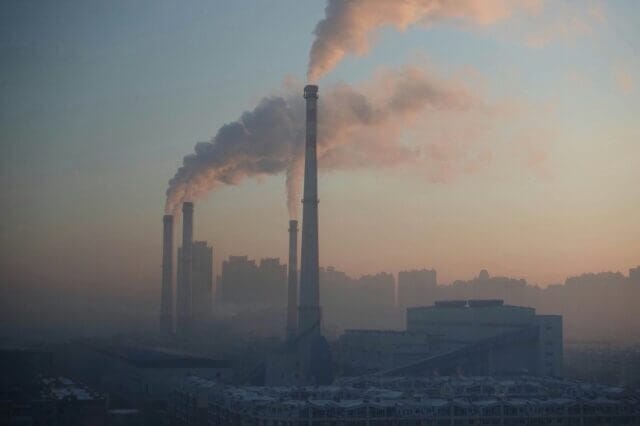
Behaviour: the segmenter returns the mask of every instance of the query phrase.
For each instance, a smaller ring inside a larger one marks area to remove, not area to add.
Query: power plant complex
[[[308,84],[303,91],[306,102],[306,127],[304,187],[300,279],[298,293],[297,249],[298,222],[291,219],[289,230],[289,258],[286,317],[286,331],[289,355],[296,354],[295,371],[289,371],[288,377],[295,377],[296,382],[326,384],[332,382],[331,367],[331,357],[328,343],[322,335],[319,281],[318,197],[317,182],[317,110],[318,86]],[[193,221],[194,207],[192,202],[184,202],[182,208],[182,246],[178,249],[177,286],[175,308],[175,331],[178,336],[187,336],[197,323],[198,316],[210,310],[212,273],[212,250],[203,242],[193,242]],[[173,294],[172,285],[173,217],[165,214],[163,221],[162,285],[161,300],[160,327],[163,333],[173,332],[172,315]]]
[[[452,374],[461,369],[474,374],[529,374],[558,377],[562,375],[562,317],[555,315],[536,315],[533,308],[506,305],[502,300],[450,300],[436,302],[434,306],[417,306],[406,308],[406,331],[349,329],[338,340],[333,350],[344,374],[410,375]],[[306,109],[305,153],[300,268],[298,277],[298,222],[290,219],[286,291],[284,347],[265,362],[263,381],[273,385],[330,384],[333,380],[333,361],[331,347],[322,333],[322,316],[320,293],[317,154],[317,118],[318,86],[308,84],[304,89]],[[213,250],[204,242],[193,241],[194,206],[190,201],[182,204],[182,246],[177,249],[177,278],[174,320],[172,279],[173,271],[173,216],[165,215],[163,219],[162,278],[161,292],[160,327],[163,333],[186,337],[212,310]],[[233,295],[238,280],[229,279],[230,273],[242,278],[244,282],[259,281],[264,291],[257,292],[249,287],[244,293],[254,292],[256,302],[268,300],[273,292],[279,299],[278,282],[285,279],[285,272],[276,259],[264,259],[259,267],[244,257],[233,256],[224,264],[216,299],[238,304],[243,294]],[[435,287],[435,271],[417,271],[409,278],[402,276],[411,286],[410,298],[420,301],[420,288],[415,282],[426,279],[427,289]],[[275,283],[269,284],[269,271],[273,271]]]
[[[369,425],[398,424],[524,424],[522,419],[535,419],[536,424],[602,424],[593,419],[603,419],[620,424],[632,424],[640,418],[635,401],[612,390],[599,389],[602,399],[582,390],[579,385],[563,380],[563,323],[560,315],[539,315],[533,308],[506,304],[502,299],[461,299],[435,300],[429,293],[437,287],[435,270],[401,272],[403,292],[397,296],[399,306],[406,307],[405,330],[347,328],[331,345],[324,336],[320,292],[317,154],[317,118],[318,86],[308,84],[304,89],[306,116],[304,176],[300,266],[298,272],[298,222],[290,219],[288,231],[288,266],[281,265],[278,259],[263,259],[259,265],[244,256],[231,256],[223,265],[216,292],[217,303],[263,302],[273,298],[283,315],[283,342],[245,375],[244,383],[230,384],[231,379],[219,380],[188,378],[177,391],[176,413],[189,411],[212,424],[298,425],[317,424]],[[173,217],[167,214],[163,219],[162,275],[160,313],[160,329],[164,334],[187,338],[212,308],[213,250],[205,242],[193,242],[193,203],[185,202],[182,207],[182,246],[178,248],[175,311],[173,316]],[[394,298],[394,288],[385,289],[385,275],[368,278],[381,286],[375,287],[379,293]],[[198,408],[180,406],[180,401],[199,400]],[[477,280],[489,282],[488,272],[483,271]],[[332,268],[325,273],[336,274]]]

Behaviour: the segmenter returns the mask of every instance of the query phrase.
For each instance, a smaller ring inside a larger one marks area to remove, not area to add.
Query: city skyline
[[[514,276],[544,286],[584,272],[625,271],[638,264],[640,237],[637,157],[638,68],[633,20],[638,6],[632,2],[535,2],[521,9],[497,0],[491,10],[446,11],[427,22],[391,23],[370,34],[363,50],[353,46],[331,71],[319,79],[321,108],[324,96],[345,86],[374,97],[386,74],[415,70],[424,74],[425,81],[447,93],[462,91],[483,108],[458,112],[454,104],[418,110],[414,116],[398,118],[402,128],[375,127],[401,142],[400,146],[426,155],[425,162],[394,165],[367,153],[365,166],[320,159],[320,262],[357,275],[426,267],[437,269],[442,283],[468,278],[485,268],[497,275]],[[183,7],[167,3],[109,6],[91,3],[32,6],[7,2],[3,16],[17,17],[2,27],[7,67],[1,72],[8,91],[2,115],[4,181],[1,198],[10,208],[3,223],[2,267],[11,278],[38,286],[110,286],[122,281],[143,293],[154,293],[159,279],[160,217],[167,182],[197,141],[209,141],[225,123],[233,123],[245,111],[252,111],[264,95],[301,96],[316,25],[325,18],[323,2],[244,6],[195,3]],[[288,215],[283,173],[224,186],[196,201],[195,236],[210,243],[216,251],[215,271],[229,254],[286,258]],[[368,137],[365,125],[353,136]],[[358,150],[347,152],[358,163]]]

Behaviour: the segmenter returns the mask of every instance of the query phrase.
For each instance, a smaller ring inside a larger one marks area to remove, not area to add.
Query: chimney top
[[[173,220],[173,215],[171,215],[167,214],[163,216],[163,222],[172,222]]]
[[[296,220],[289,220],[290,230],[297,230],[298,225],[298,221]]]
[[[183,211],[189,210],[193,210],[193,202],[184,202],[183,205]]]
[[[318,94],[318,86],[316,85],[306,85],[304,89],[304,99],[313,98],[317,99],[318,97],[317,92]]]

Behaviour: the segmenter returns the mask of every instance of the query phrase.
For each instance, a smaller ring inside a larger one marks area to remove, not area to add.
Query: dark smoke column
[[[180,264],[179,269],[179,277],[177,289],[177,314],[176,331],[183,335],[190,330],[192,315],[192,257],[193,223],[193,203],[184,201],[182,210],[183,214],[183,240],[182,247],[180,251],[181,255],[179,260]]]
[[[298,224],[297,220],[290,220],[289,233],[289,249],[288,272],[288,293],[287,316],[287,327],[286,331],[288,340],[295,337],[297,333],[298,312],[297,311],[298,284],[297,253]]]
[[[173,215],[163,215],[163,241],[162,264],[161,302],[160,311],[160,329],[163,334],[171,334],[173,330],[173,287],[172,283],[173,265]]]
[[[301,251],[300,303],[299,308],[299,334],[314,336],[320,334],[319,279],[318,211],[317,174],[317,163],[316,144],[318,87],[314,85],[307,85],[304,89],[304,97],[306,101],[306,132],[305,155],[305,166],[303,204],[303,213]]]

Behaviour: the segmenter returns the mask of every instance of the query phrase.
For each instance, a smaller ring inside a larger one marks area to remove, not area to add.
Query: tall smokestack
[[[173,330],[173,285],[172,281],[173,267],[173,215],[163,215],[163,240],[162,263],[161,303],[160,310],[160,328],[162,333],[171,334]]]
[[[298,319],[297,304],[298,291],[297,290],[298,284],[297,253],[298,223],[297,220],[290,220],[289,225],[289,249],[288,272],[288,294],[287,317],[287,338],[291,339],[297,335],[297,323]]]
[[[318,233],[318,205],[317,180],[317,165],[316,142],[318,85],[307,85],[304,89],[304,97],[306,101],[306,131],[305,154],[305,166],[303,204],[300,293],[299,318],[298,328],[300,335],[320,336],[320,324],[321,316],[319,304],[319,256]]]
[[[327,385],[333,381],[331,354],[330,348],[326,340],[321,333],[321,313],[319,301],[319,264],[318,219],[317,166],[316,139],[318,87],[314,85],[307,85],[304,90],[304,97],[306,101],[306,122],[305,167],[303,205],[300,296],[298,331],[299,369],[301,383]]]
[[[193,231],[193,202],[184,202],[182,210],[183,216],[183,230],[182,234],[183,240],[180,252],[180,259],[179,278],[177,296],[177,321],[176,328],[179,333],[183,334],[190,329],[192,316],[192,253]]]

